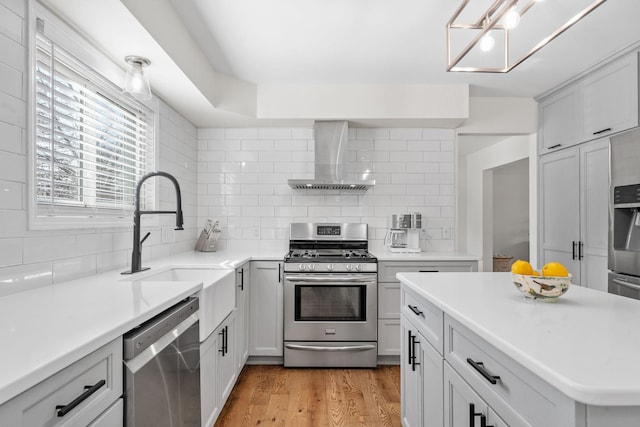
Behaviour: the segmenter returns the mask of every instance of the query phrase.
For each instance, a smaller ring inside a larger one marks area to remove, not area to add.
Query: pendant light
[[[148,59],[138,56],[126,56],[125,60],[130,66],[125,75],[123,86],[123,92],[131,94],[135,98],[142,101],[152,99],[149,80],[144,74],[143,68],[147,66],[151,63]]]

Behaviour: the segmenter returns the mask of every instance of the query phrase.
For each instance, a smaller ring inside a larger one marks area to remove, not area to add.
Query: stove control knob
[[[356,264],[355,266],[355,270],[357,271],[361,271],[362,266],[360,264]]]
[[[335,267],[333,264],[328,264],[327,266],[327,270],[330,271],[334,271]]]
[[[306,267],[304,264],[299,264],[298,266],[298,270],[301,271],[305,271]]]
[[[314,271],[315,269],[315,264],[309,264],[308,266],[307,264],[307,269],[310,271]]]
[[[346,266],[346,270],[348,271],[352,271],[353,267],[351,264],[347,264]]]

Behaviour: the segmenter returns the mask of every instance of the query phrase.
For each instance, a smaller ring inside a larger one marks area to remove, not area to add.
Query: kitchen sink
[[[167,282],[167,284],[178,281],[201,282],[203,287],[197,296],[200,300],[199,318],[200,322],[200,341],[203,342],[232,311],[236,307],[235,282],[235,270],[189,267],[175,267],[156,272],[148,272],[143,276],[137,277],[135,282]]]

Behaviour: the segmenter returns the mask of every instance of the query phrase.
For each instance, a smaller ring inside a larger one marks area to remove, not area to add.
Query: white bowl
[[[517,289],[521,291],[526,298],[539,300],[554,301],[559,297],[567,292],[571,281],[571,277],[570,273],[567,277],[537,276],[516,274],[512,274],[513,282]]]

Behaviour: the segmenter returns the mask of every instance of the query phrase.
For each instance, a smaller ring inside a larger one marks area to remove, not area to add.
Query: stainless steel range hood
[[[288,183],[291,188],[296,189],[350,190],[366,190],[375,184],[375,180],[356,180],[346,181],[346,166],[345,159],[348,137],[348,128],[347,121],[322,121],[314,123],[315,152],[315,179],[289,179]]]

